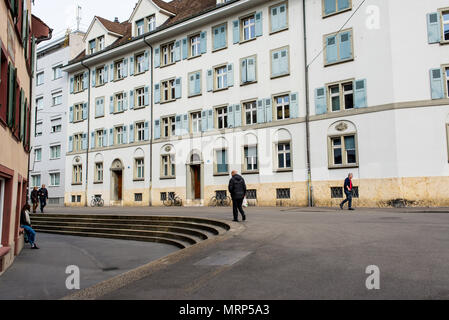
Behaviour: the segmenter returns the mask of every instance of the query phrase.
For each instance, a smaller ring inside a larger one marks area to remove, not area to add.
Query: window
[[[279,96],[274,98],[274,106],[276,114],[276,119],[279,120],[289,119],[290,117],[290,99],[289,95],[282,95],[284,96]]]
[[[243,41],[247,41],[256,38],[256,30],[255,17],[256,16],[252,15],[241,20],[242,36]]]
[[[103,182],[103,162],[98,162],[96,163],[95,164],[95,181],[93,182],[99,183]]]
[[[124,78],[124,63],[123,58],[122,60],[116,61],[114,65],[115,74],[114,79],[115,80],[119,80]]]
[[[42,110],[44,107],[43,103],[44,101],[42,97],[41,98],[37,98],[36,101],[36,106],[37,110]]]
[[[32,182],[32,187],[40,187],[41,185],[41,178],[40,174],[38,175],[33,175],[31,176]]]
[[[191,113],[191,132],[193,133],[197,133],[201,132],[201,112],[193,112],[195,113]]]
[[[270,8],[270,28],[271,33],[277,32],[288,28],[287,4],[288,3],[283,3],[274,6]]]
[[[331,154],[330,165],[332,167],[348,167],[357,165],[356,139],[354,135],[347,135],[345,136],[330,137]]]
[[[258,170],[258,163],[257,146],[247,146],[245,147],[244,148],[244,157],[245,155],[244,164],[244,171],[249,172],[254,172]]]
[[[116,95],[115,93],[114,106],[114,112],[120,112],[124,111],[124,94],[122,93],[117,93]]]
[[[59,119],[55,119],[51,120],[51,133],[56,133],[61,132],[62,128],[62,122],[61,118],[57,118]]]
[[[226,174],[228,173],[227,154],[227,150],[225,149],[220,149],[215,151],[216,159],[216,167],[215,174]]]
[[[175,79],[171,79],[171,80],[162,81],[161,86],[162,84],[162,102],[167,102],[175,100]]]
[[[142,158],[137,158],[139,159],[135,159],[135,180],[143,180],[144,178],[144,159]]]
[[[222,49],[227,47],[227,24],[222,24],[224,25],[217,26],[212,28],[213,40],[213,50],[217,50]]]
[[[61,145],[56,145],[54,146],[50,146],[50,158],[51,160],[58,159],[61,157]]]
[[[145,105],[145,91],[143,87],[135,90],[136,101],[135,106],[137,108],[144,107]]]
[[[191,36],[189,42],[190,40],[190,57],[195,57],[200,55],[201,53],[200,45],[201,41],[200,36],[198,33],[197,35]]]
[[[289,75],[290,73],[289,51],[289,47],[286,47],[277,49],[271,51],[271,78],[281,77],[282,76]]]
[[[189,73],[188,77],[189,81],[189,97],[200,95],[202,92],[201,75],[201,71],[197,71],[195,72]]]
[[[97,148],[100,148],[106,145],[105,142],[105,133],[103,129],[100,129],[95,131],[95,144]]]
[[[441,14],[442,27],[443,33],[442,37],[444,42],[449,42],[449,11],[442,11]]]
[[[245,84],[250,83],[257,81],[256,72],[256,56],[245,58],[244,58],[240,60],[240,66],[241,84]]]
[[[83,82],[84,76],[81,72],[81,74],[75,75],[74,78],[74,93],[77,93],[83,91]]]
[[[169,137],[176,134],[175,133],[176,125],[175,116],[169,116],[171,117],[166,117],[161,119],[162,127],[162,137]]]
[[[135,124],[136,132],[136,141],[144,141],[145,139],[145,127],[144,122],[139,122]]]
[[[95,116],[96,118],[105,116],[104,115],[104,97],[100,97],[95,99]]]
[[[134,196],[134,201],[137,202],[141,202],[143,201],[143,197],[142,193],[135,193]]]
[[[124,130],[123,126],[119,126],[114,128],[115,134],[115,138],[114,140],[116,145],[123,144],[124,142]]]
[[[104,67],[101,67],[96,69],[96,86],[100,86],[105,84],[106,82],[105,75],[105,71]]]
[[[161,59],[161,66],[164,66],[169,65],[175,63],[174,56],[174,42],[172,42],[172,43],[161,46],[161,54],[162,52]]]
[[[171,178],[175,177],[175,166],[174,155],[166,154],[168,155],[162,155],[161,158],[161,177],[166,178]]]
[[[325,54],[324,53],[325,66],[330,65],[337,63],[349,61],[353,60],[353,30],[345,30],[337,34],[333,34],[324,36],[324,40]]]
[[[331,15],[336,14],[349,10],[351,10],[352,6],[352,0],[322,0],[323,16],[324,17],[330,16]]]
[[[40,148],[36,148],[35,151],[35,160],[36,162],[40,162],[42,159],[42,149]]]
[[[332,187],[330,188],[331,194],[331,198],[343,198],[343,187]]]
[[[448,98],[449,96],[449,67],[447,67],[445,68],[446,80],[446,91]]]
[[[228,127],[228,122],[227,107],[218,107],[217,109],[216,107],[217,126],[218,129],[223,129]]]
[[[52,95],[52,106],[56,106],[62,104],[62,96],[61,92],[59,92]]]
[[[91,54],[95,53],[96,49],[96,39],[92,39],[94,40],[90,40],[89,43],[89,49],[88,53]]]
[[[148,31],[150,31],[150,32],[155,30],[156,28],[156,20],[155,15],[153,15],[147,18],[148,27]]]
[[[44,72],[39,72],[41,73],[37,73],[36,78],[36,85],[38,86],[43,84],[44,82]]]
[[[60,65],[53,68],[53,79],[55,80],[61,78],[62,78],[62,69],[61,71],[62,65]]]
[[[344,110],[353,109],[354,107],[354,99],[353,82],[352,81],[348,82],[344,82],[332,85],[328,85],[328,95],[330,100],[328,105],[330,105],[332,113],[333,112]]]
[[[60,186],[60,174],[59,172],[57,173],[50,173],[50,186],[55,187]]]
[[[278,169],[291,169],[291,151],[290,142],[285,142],[281,143],[278,143],[277,148],[277,153]]]
[[[78,104],[74,105],[74,122],[82,121],[83,119],[83,104]]]
[[[135,60],[135,67],[136,71],[135,74],[139,74],[145,72],[145,56],[143,52],[142,54],[140,54],[136,55]]]
[[[257,190],[255,189],[248,189],[247,191],[246,198],[249,200],[257,200]]]
[[[145,32],[144,26],[145,27],[144,23],[144,19],[142,19],[137,21],[136,22],[136,28],[137,36],[143,35]]]
[[[105,40],[104,36],[100,36],[102,37],[97,38],[98,44],[98,50],[100,51],[104,49],[105,47]]]
[[[278,188],[280,189],[276,189],[276,198],[279,199],[290,199],[290,188]]]
[[[224,89],[228,87],[227,80],[227,66],[220,66],[222,67],[215,68],[215,90],[217,90]]]
[[[250,101],[252,102],[247,102],[242,105],[244,105],[245,117],[245,124],[248,125],[252,125],[257,123],[257,110],[256,101]]]
[[[76,164],[78,165],[73,165],[72,180],[72,184],[81,184],[82,182],[82,165],[80,164]]]
[[[42,136],[43,130],[43,123],[41,122],[37,122],[36,125],[36,130],[35,135],[36,137],[41,136]]]
[[[74,152],[79,151],[83,150],[82,149],[83,138],[82,134],[75,134],[73,137],[73,150]]]

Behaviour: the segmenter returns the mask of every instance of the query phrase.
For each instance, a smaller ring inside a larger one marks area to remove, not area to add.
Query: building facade
[[[35,43],[51,37],[51,30],[39,19],[31,15],[31,1],[0,1],[0,50],[1,62],[0,85],[0,144],[2,151],[0,155],[0,275],[12,264],[15,256],[21,251],[23,244],[23,237],[19,234],[20,224],[20,212],[27,199],[28,175],[28,164],[30,148],[30,123],[31,79],[33,75],[33,61]]]
[[[32,155],[30,163],[30,193],[35,186],[39,188],[45,184],[49,193],[49,205],[64,205],[65,175],[65,166],[67,114],[67,100],[69,95],[68,91],[69,87],[67,74],[60,69],[71,60],[75,58],[84,47],[83,38],[84,34],[80,32],[71,32],[60,38],[39,46],[36,51],[36,76],[33,80],[33,100],[31,128],[31,137]]]
[[[342,182],[350,171],[354,174],[356,206],[383,206],[401,204],[428,205],[447,205],[448,137],[448,60],[449,9],[443,0],[424,3],[407,3],[407,7],[417,24],[410,25],[398,18],[405,1],[322,0],[308,1],[293,0],[283,1],[246,0],[234,1],[174,1],[140,0],[129,20],[122,23],[95,18],[86,36],[85,50],[63,69],[69,73],[71,90],[66,163],[66,205],[81,205],[93,196],[101,194],[107,205],[162,205],[162,201],[173,194],[178,194],[186,205],[208,205],[212,197],[226,195],[230,172],[238,170],[247,182],[249,200],[256,205],[269,206],[337,205],[343,196]]]

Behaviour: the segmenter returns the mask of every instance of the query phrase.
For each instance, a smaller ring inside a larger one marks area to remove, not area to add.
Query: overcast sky
[[[49,27],[53,29],[53,39],[63,35],[69,26],[72,30],[76,30],[76,11],[77,5],[81,6],[81,25],[80,29],[86,31],[94,16],[97,15],[113,21],[115,17],[118,17],[120,22],[127,20],[130,16],[134,7],[138,0],[35,0],[35,4],[32,9],[32,13],[43,20]],[[163,0],[167,2],[168,0]]]

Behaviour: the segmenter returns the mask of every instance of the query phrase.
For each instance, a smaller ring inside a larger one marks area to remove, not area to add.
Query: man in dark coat
[[[30,196],[33,207],[33,213],[36,213],[36,208],[38,207],[39,201],[39,197],[38,188],[36,187],[34,187],[32,191]]]
[[[232,176],[229,183],[228,189],[231,195],[232,200],[233,204],[233,217],[234,217],[233,221],[238,221],[238,212],[240,212],[242,216],[242,221],[246,220],[246,217],[242,207],[243,200],[246,194],[247,188],[246,190],[246,185],[244,180],[241,176],[236,173],[238,172],[234,170],[231,174]]]
[[[344,190],[346,197],[346,199],[342,202],[340,204],[340,208],[343,209],[343,205],[347,202],[348,202],[348,210],[354,210],[352,207],[353,186],[352,183],[353,173],[349,173],[348,177],[345,179],[344,186]]]
[[[45,185],[42,185],[42,187],[39,191],[40,209],[42,214],[44,211],[44,209],[46,205],[46,202],[48,198],[48,192]]]

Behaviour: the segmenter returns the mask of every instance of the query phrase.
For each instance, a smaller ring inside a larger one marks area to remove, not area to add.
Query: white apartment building
[[[66,133],[67,123],[68,76],[61,68],[78,55],[84,46],[83,41],[83,34],[79,32],[72,32],[50,42],[44,43],[36,49],[36,68],[33,80],[33,105],[31,121],[31,143],[32,149],[30,161],[30,193],[34,186],[41,188],[41,184],[45,184],[49,193],[49,205],[64,205],[65,175]]]
[[[448,95],[449,55],[449,9],[443,0],[428,2],[357,0],[292,0],[280,1],[246,0],[232,1],[140,0],[127,23],[119,23],[96,17],[85,37],[85,50],[63,69],[69,73],[70,83],[66,194],[65,205],[82,205],[93,196],[101,194],[107,205],[159,205],[171,193],[178,194],[186,205],[207,205],[212,197],[226,194],[231,170],[238,170],[247,181],[248,199],[260,206],[336,205],[341,201],[343,180],[349,172],[353,172],[357,206],[380,206],[396,204],[444,205],[449,203],[446,190],[449,152],[447,130],[449,119]],[[406,3],[408,15],[402,14]]]

